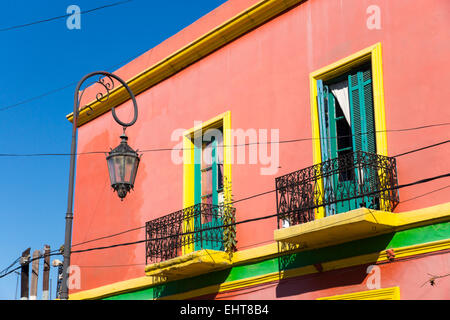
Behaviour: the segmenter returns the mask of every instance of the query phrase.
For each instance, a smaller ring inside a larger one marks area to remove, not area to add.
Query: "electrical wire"
[[[113,237],[124,234],[130,232],[138,230],[145,228],[145,226],[141,226],[141,227],[134,228],[123,231],[113,234],[107,236],[103,236],[98,238],[92,239],[85,241],[75,244],[71,246],[73,247],[96,241],[105,239]]]
[[[50,253],[46,255],[39,255],[39,256],[35,258],[32,258],[26,263],[29,264],[34,261],[37,260],[45,258],[46,256],[50,256],[61,255],[61,253],[59,252],[57,253]],[[0,275],[0,279],[22,268],[22,266],[19,266],[14,269],[11,270],[4,274]]]
[[[291,143],[315,140],[332,139],[337,137],[332,137],[330,138],[305,138],[286,140],[270,142],[260,142],[248,143],[229,145],[217,146],[219,147],[230,148],[254,145],[259,144],[278,144]],[[23,153],[24,154],[16,153],[0,153],[0,157],[29,157],[52,156],[72,156],[71,153]],[[389,132],[389,131],[396,132],[401,132],[424,129],[432,127],[441,126],[446,126],[450,125],[450,122],[442,123],[416,127],[399,129],[395,129],[380,131],[375,131],[358,134],[358,135],[362,135],[370,133]],[[433,144],[425,146],[417,149],[412,150],[393,156],[394,157],[398,157],[426,149],[442,145],[450,142],[450,139]],[[139,153],[155,152],[168,151],[180,151],[193,150],[193,148],[177,148],[162,148],[148,149],[138,150]],[[75,153],[76,156],[81,155],[104,154],[108,154],[109,151],[90,151],[84,152]],[[351,137],[356,135],[350,135],[341,137]]]
[[[38,95],[18,102],[13,104],[7,105],[3,107],[0,107],[0,112],[20,106],[39,99],[55,93],[76,85],[79,81],[75,81],[68,84],[64,86],[48,91]],[[121,62],[111,66],[106,69],[113,69],[124,64],[124,63],[134,59],[140,56],[142,54],[138,54]]]
[[[115,244],[107,246],[98,247],[90,248],[79,250],[71,251],[71,254],[93,251],[125,246],[138,244],[150,241],[156,241],[168,239],[174,236],[167,236],[156,238],[150,239],[146,239],[123,243]],[[411,186],[425,183],[439,179],[450,177],[450,173],[444,174],[428,178],[401,185],[394,187],[385,188],[382,190],[365,194],[366,196],[396,189],[399,189]],[[219,226],[210,227],[200,230],[203,232],[217,229],[226,228],[231,226],[235,226],[240,224],[253,222],[267,219],[277,217],[278,213],[268,215],[244,220],[236,222]],[[182,233],[179,233],[175,236],[183,236],[193,234],[199,232],[198,231],[190,231]],[[305,210],[314,209],[318,206],[314,206],[310,208],[305,208]],[[352,198],[359,198],[361,196],[356,196]],[[267,194],[268,192],[262,193]],[[255,195],[255,197],[259,195]]]
[[[10,31],[11,30],[18,29],[34,25],[52,21],[69,17],[73,15],[73,13],[69,13],[71,14],[67,14],[50,18],[39,20],[32,22],[27,23],[8,27],[0,28],[0,32]],[[80,15],[89,13],[103,9],[116,6],[127,3],[132,1],[134,0],[127,0],[125,1],[121,1],[106,5],[83,11],[80,11]]]
[[[18,257],[13,263],[6,268],[0,272],[0,276],[5,273],[7,273],[9,269],[13,267],[17,262],[19,262],[21,257]]]
[[[399,189],[443,178],[450,176],[450,173],[420,180],[414,182],[393,187],[372,193],[374,194],[395,189]],[[105,249],[120,246],[131,245],[153,240],[162,240],[171,236],[158,239],[148,239],[108,246],[87,249],[75,251],[71,253],[76,253],[95,250]],[[72,247],[96,241],[113,237],[145,228],[145,226],[141,226],[123,231],[114,234],[92,239],[75,244]],[[208,228],[202,231],[217,229],[249,222],[257,221],[278,216],[278,213],[267,216],[250,219],[245,220],[231,224]],[[268,194],[276,192],[276,188],[268,191],[263,192],[237,200],[231,201],[229,205],[248,200]],[[18,268],[8,272],[9,269],[20,260],[19,256],[11,265],[0,272],[0,278],[9,274],[18,269]],[[447,186],[437,189],[431,191],[415,197],[400,202],[402,203],[416,199],[444,189],[450,187],[448,184]],[[49,253],[52,255],[60,255],[62,252],[54,253],[61,250],[53,250]],[[427,148],[423,147],[415,150],[420,151]],[[184,233],[180,235],[187,235],[196,232]],[[412,153],[409,151],[401,155]],[[441,143],[433,145],[433,146],[441,144]],[[353,197],[354,199],[359,197]]]
[[[155,241],[167,239],[174,236],[166,236],[164,237],[141,240],[130,242],[100,247],[97,247],[80,250],[71,251],[71,254],[112,248],[126,246],[151,241]],[[373,193],[374,194],[395,189],[398,189],[424,183],[438,179],[450,177],[450,173],[420,180],[406,184],[400,185],[396,187],[387,188]],[[237,222],[219,226],[206,228],[201,231],[205,231],[228,227],[237,225],[276,217],[278,213],[255,218],[248,219]],[[102,239],[109,238],[121,234],[143,228],[144,227],[134,228],[108,236],[103,237],[86,241],[75,245],[79,245]],[[90,268],[113,267],[119,267],[143,265],[144,264],[129,264],[125,265],[114,265],[92,266],[79,266],[81,267]],[[264,192],[253,196],[238,200],[234,202],[241,201],[267,194],[274,191]],[[12,273],[21,268],[21,266],[18,267],[0,275],[0,279]],[[48,256],[62,255],[61,250],[51,250]],[[176,236],[182,236],[192,234],[199,231],[191,231],[178,234]],[[2,271],[2,273],[10,268],[21,259],[19,257],[7,268]],[[46,255],[40,255],[39,257],[31,259],[28,263],[30,263],[35,260],[44,258]],[[442,188],[420,195],[424,196],[444,188]],[[409,199],[401,202],[409,201],[413,199]],[[317,207],[311,207],[310,209],[314,209]],[[364,211],[361,216],[366,214]],[[348,219],[354,219],[354,217]],[[264,241],[265,243],[269,241]]]
[[[78,243],[72,246],[72,247],[99,240],[101,240],[124,234],[130,232],[138,230],[145,228],[145,226],[146,225],[134,228],[119,232],[114,234],[93,239]],[[276,189],[271,189],[273,190],[266,191],[250,196],[236,200],[233,201],[228,204],[233,204],[244,201],[248,200],[264,195],[272,193],[276,191]],[[445,187],[437,189],[415,197],[402,201],[400,202],[402,203],[413,200],[420,197],[439,191],[446,188],[450,186],[450,185]],[[393,157],[396,157],[412,153],[412,152],[421,151],[427,149],[427,147],[424,147],[408,151],[402,154]],[[437,144],[432,145],[432,146],[436,146],[442,144],[442,142]]]
[[[424,150],[430,148],[445,144],[450,142],[450,140],[444,140],[446,141],[441,141],[441,142],[426,146],[416,149],[408,151],[398,154],[394,156],[395,158],[410,154],[416,152]]]
[[[424,193],[402,201],[399,202],[402,203],[403,203],[414,200],[421,197],[426,196],[433,193],[443,190],[450,187],[450,185],[448,185],[441,188],[436,189],[429,192]]]

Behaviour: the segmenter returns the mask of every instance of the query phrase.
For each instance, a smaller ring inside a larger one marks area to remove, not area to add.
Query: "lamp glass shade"
[[[111,151],[107,157],[107,161],[111,185],[114,190],[118,192],[119,197],[123,199],[130,190],[133,189],[138,167],[140,159],[137,153],[132,148],[128,146],[126,137],[123,134],[121,144]]]

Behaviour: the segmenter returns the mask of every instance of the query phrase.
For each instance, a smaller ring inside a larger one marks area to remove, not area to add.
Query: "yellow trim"
[[[314,266],[310,265],[304,267],[283,271],[271,273],[239,280],[226,282],[218,285],[214,285],[173,295],[162,298],[162,300],[177,300],[193,298],[210,294],[221,293],[229,291],[242,289],[253,286],[267,284],[271,282],[317,273],[319,272]],[[389,261],[385,250],[377,253],[369,254],[322,263],[323,272],[341,269],[364,264],[376,264]],[[411,257],[423,254],[437,251],[450,249],[450,240],[447,239],[439,241],[399,248],[394,248],[396,259],[407,257]]]
[[[395,214],[398,218],[391,222],[395,227],[395,231],[403,230],[438,223],[450,220],[450,202],[441,205]],[[83,299],[98,299],[113,295],[139,290],[156,284],[152,277],[142,277],[76,293],[70,295],[70,299],[82,300]],[[220,285],[212,286],[168,297],[168,299],[181,299],[193,297],[245,287],[250,283],[259,284],[275,281],[280,279],[280,272],[224,283]],[[252,263],[259,261],[265,260],[280,254],[278,246],[275,242],[264,246],[239,251],[233,254],[231,266],[235,266]],[[368,254],[322,263],[323,271],[329,271],[357,265],[372,263],[378,263],[390,261],[385,250],[377,253]],[[443,240],[409,246],[398,248],[394,248],[396,259],[413,256],[450,249],[450,239]],[[285,271],[281,273],[282,279],[318,272],[315,268],[308,266],[306,267]],[[297,250],[298,251],[314,249],[314,246]]]
[[[284,11],[285,11],[306,0],[262,0],[218,26],[182,48],[126,81],[132,92],[136,95],[154,86],[175,74],[186,67],[200,60],[209,54],[255,28],[263,24]],[[121,85],[110,92],[109,100],[105,101],[101,103],[95,100],[89,103],[81,110],[78,121],[78,127],[103,114],[129,100],[128,92]],[[66,116],[69,121],[73,121],[73,113]]]
[[[197,275],[215,271],[230,267],[231,263],[226,252],[205,249],[187,254],[165,261],[148,265],[145,268],[146,275],[149,276],[164,278],[169,277],[170,281],[180,278],[191,277]]]
[[[113,295],[121,294],[129,292],[147,288],[154,285],[158,282],[151,277],[144,276],[146,277],[141,277],[123,281],[111,284],[88,290],[86,290],[70,294],[69,297],[70,300],[88,300],[101,299]]]
[[[227,111],[213,118],[201,123],[190,129],[185,131],[183,135],[183,156],[184,160],[183,169],[183,208],[186,208],[195,204],[194,201],[195,171],[194,162],[194,144],[193,139],[196,132],[204,132],[209,129],[222,127],[223,131],[224,157],[224,181],[229,181],[230,184],[232,180],[231,170],[232,150],[231,125],[231,111]],[[194,243],[186,245],[182,249],[182,253],[186,254],[194,251]],[[224,188],[224,198],[228,202],[231,198],[231,186]],[[191,221],[185,220],[184,225],[186,230],[187,223],[193,226],[194,221],[191,218]]]
[[[214,285],[174,295],[168,296],[162,299],[185,299],[215,293],[219,293],[272,282],[315,273],[319,272],[312,265],[285,271],[271,273],[239,280],[226,282],[218,285]],[[147,288],[158,283],[151,277],[142,277],[76,293],[70,295],[70,299],[74,300],[93,299],[100,299],[108,296],[121,294]],[[369,254],[322,263],[323,272],[335,270],[370,263],[375,264],[390,261],[385,251]],[[398,248],[394,248],[396,259],[410,257],[428,253],[450,249],[450,239]],[[244,263],[243,259],[237,262],[233,256],[232,266]],[[278,252],[272,252],[273,255]]]
[[[194,144],[191,138],[185,134],[183,136],[183,157],[184,161],[183,166],[183,209],[194,205],[194,181],[195,177],[194,162]],[[194,243],[182,246],[182,254],[184,255],[190,252],[194,252]],[[193,230],[193,224],[194,222],[191,218],[191,222],[184,218],[183,227],[183,231],[188,230]]]
[[[303,248],[315,248],[337,244],[374,236],[380,234],[411,228],[416,226],[450,220],[450,201],[449,203],[403,213],[395,213],[372,210],[366,208],[362,208],[312,221],[307,223],[295,225],[287,228],[274,230],[274,240],[298,245]]]
[[[293,244],[297,244],[304,248],[321,247],[368,237],[372,237],[378,234],[383,233],[392,232],[396,223],[396,214],[388,212],[370,210],[366,208],[360,208],[351,211],[322,218],[306,223],[300,224],[285,228],[274,230],[274,240]]]
[[[376,289],[340,295],[336,295],[328,297],[319,298],[316,300],[400,300],[400,287],[392,287],[390,288]]]
[[[372,68],[373,88],[374,103],[375,125],[376,134],[377,154],[387,156],[387,139],[385,115],[383,80],[381,49],[381,43],[378,43],[331,64],[311,73],[310,74],[310,90],[311,112],[312,123],[313,163],[315,165],[322,162],[321,155],[320,136],[318,110],[317,99],[317,80],[329,80],[349,71],[349,70],[366,62],[371,61]],[[324,218],[324,208],[321,206],[316,214],[316,219]],[[318,184],[323,188],[321,182]]]

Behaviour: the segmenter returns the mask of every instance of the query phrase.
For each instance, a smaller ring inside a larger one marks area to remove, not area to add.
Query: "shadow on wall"
[[[199,298],[199,296],[193,299],[209,299],[214,300],[220,288],[220,285],[225,282],[230,273],[231,269],[225,269],[227,270],[218,271],[211,274],[207,277],[202,276],[202,275],[186,279],[177,280],[165,283],[154,287],[153,290],[153,299],[159,299],[180,293],[186,292],[207,287],[216,286],[216,293]]]
[[[386,249],[394,236],[394,233],[374,237],[323,248],[301,251],[302,249],[295,245],[288,245],[279,243],[279,254],[288,253],[279,256],[278,260],[280,279],[276,289],[276,297],[281,298],[290,297],[307,293],[313,293],[320,290],[349,286],[360,285],[364,282],[368,275],[367,268],[371,265],[376,263],[378,257],[377,253]],[[334,261],[347,258],[352,258],[368,254],[376,254],[372,257],[373,262],[364,261],[364,264],[328,271],[323,271],[323,263]],[[306,267],[312,268],[306,275],[295,276],[294,270]],[[292,271],[292,277],[287,278]]]

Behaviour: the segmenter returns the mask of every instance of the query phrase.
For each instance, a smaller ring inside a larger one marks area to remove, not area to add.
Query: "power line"
[[[27,23],[13,26],[0,29],[0,32],[3,32],[26,27],[38,24],[52,21],[65,18],[73,15],[73,13],[69,14],[67,14],[50,18]],[[89,13],[103,9],[116,6],[127,3],[132,1],[134,0],[128,0],[124,1],[121,1],[91,9],[83,11],[80,11],[80,15]]]
[[[405,200],[399,202],[402,203],[403,203],[414,200],[421,197],[426,196],[433,193],[443,190],[450,187],[450,185],[448,185],[441,188],[435,189],[431,191],[421,194]]]
[[[22,266],[19,266],[9,271],[4,274],[0,275],[0,279],[22,268]],[[30,259],[27,263],[27,264],[31,264],[32,262],[36,260],[43,259],[45,256],[43,255],[39,255],[39,257]],[[51,253],[46,256],[51,256],[60,255],[62,254],[60,253]],[[17,261],[14,263],[15,264]]]
[[[334,139],[338,137],[330,137],[328,138],[303,138],[270,142],[259,142],[238,144],[218,146],[218,147],[231,148],[263,144],[275,144],[292,143],[305,141],[329,139]],[[71,153],[0,153],[0,157],[30,157],[53,156],[71,156]],[[358,134],[359,135],[384,132],[401,132],[424,129],[432,127],[442,126],[446,126],[450,125],[450,121],[446,123],[442,123],[409,128],[384,130],[382,131],[375,131]],[[412,150],[393,156],[394,157],[399,157],[408,154],[445,144],[450,142],[450,139]],[[193,148],[177,148],[160,148],[139,150],[140,153],[170,151],[178,151],[193,150]],[[74,155],[78,155],[106,154],[110,151],[90,151],[86,152],[79,152]],[[341,136],[338,138],[351,137],[356,135],[350,135],[348,136]]]
[[[127,233],[145,228],[145,226],[146,225],[130,229],[113,234],[96,238],[79,243],[76,244],[72,246],[72,247],[88,243],[113,237]],[[252,199],[257,197],[275,192],[276,192],[276,188],[271,190],[267,191],[236,200],[233,201],[228,204],[233,204],[244,201]],[[450,185],[448,185],[448,186],[434,190],[431,191],[421,195],[402,201],[400,201],[401,203],[414,200],[414,199],[433,193],[449,187],[450,187]],[[393,157],[403,156],[401,155],[409,154],[416,151],[421,151],[427,149],[427,147],[424,147],[408,151],[402,154]],[[443,143],[438,143],[431,146],[435,146]]]
[[[84,244],[92,242],[109,238],[124,234],[130,232],[142,229],[143,228],[145,228],[145,226],[143,226],[139,227],[130,229],[120,232],[106,236],[101,237],[85,241],[72,245],[72,247],[78,246]]]
[[[434,147],[445,144],[450,142],[450,140],[446,140],[444,141],[430,145],[426,146],[416,149],[401,153],[394,156],[392,157],[399,157],[412,153]]]
[[[79,253],[125,246],[151,241],[155,241],[167,239],[174,236],[166,236],[164,237],[156,238],[116,244],[107,246],[90,248],[86,249],[71,251],[71,253]],[[386,188],[382,190],[368,194],[366,195],[376,194],[382,192],[398,189],[428,182],[446,177],[450,177],[450,173],[432,177],[401,185],[394,187]],[[277,217],[279,213],[264,216],[240,221],[224,225],[206,228],[200,231],[205,231],[223,228],[240,224],[258,221],[267,219]],[[121,234],[140,229],[146,226],[131,229],[108,236],[106,236],[76,244],[79,245],[102,239],[109,238]],[[277,190],[271,190],[262,193],[256,194],[252,196],[228,203],[230,204],[258,197],[275,191]],[[113,267],[120,267],[142,265],[144,264],[128,264],[126,265],[115,265],[93,266],[81,266],[88,268]],[[0,275],[0,279],[21,268],[21,266],[9,271],[4,274]],[[50,251],[49,256],[61,255],[60,249]],[[192,234],[199,231],[190,231],[178,234],[176,236],[182,236]],[[12,267],[21,258],[18,258],[7,268],[0,273],[2,273]],[[424,196],[445,188],[445,187],[422,194],[424,195],[416,196],[418,197]],[[28,263],[38,259],[44,258],[44,256],[42,255],[34,259],[31,259]],[[316,206],[309,208],[304,209],[306,210],[318,208]],[[412,198],[404,201],[401,201],[401,203],[412,200]],[[365,214],[366,213],[362,213],[361,216]],[[353,217],[348,219],[355,219]],[[57,254],[56,251],[60,251]]]
[[[79,81],[75,81],[68,84],[64,86],[48,91],[30,98],[5,106],[0,108],[0,112],[20,106],[31,102],[50,95],[76,85]],[[122,61],[106,69],[113,69],[123,64],[140,56],[142,54],[139,54],[132,57]]]
[[[115,244],[107,246],[98,247],[90,248],[79,250],[71,251],[72,254],[113,248],[131,245],[138,244],[150,241],[155,241],[167,239],[173,237],[173,236],[168,236],[150,239],[146,239],[123,243]],[[377,194],[381,192],[390,191],[390,190],[399,189],[411,186],[425,183],[439,179],[450,177],[450,173],[440,175],[423,179],[394,187],[385,188],[382,190],[365,194],[365,196],[369,196],[373,194]],[[278,213],[268,215],[244,220],[228,224],[206,228],[201,230],[201,232],[235,226],[240,224],[253,222],[272,218],[277,217]],[[193,234],[199,232],[198,230],[196,231],[190,231],[182,233],[177,234],[176,236],[183,236]],[[310,208],[306,208],[304,210],[315,209],[319,206],[314,206]],[[252,196],[255,197],[262,195],[260,194]],[[362,196],[355,196],[355,199]],[[270,192],[266,192],[262,194],[266,194]]]
[[[78,246],[84,244],[113,237],[127,233],[145,228],[145,224],[144,226],[134,228],[119,232],[111,235],[103,236],[98,238],[92,239],[75,244],[72,247]],[[425,183],[434,180],[442,178],[448,177],[450,174],[446,174],[426,179],[423,179],[415,182],[394,187],[377,192],[376,193],[387,191],[394,189],[399,189],[405,187],[411,186],[416,184]],[[276,188],[268,191],[263,192],[230,202],[229,205],[248,200],[265,195],[271,193],[276,192]],[[446,188],[450,187],[450,185],[443,187],[423,194],[400,202],[402,203],[413,200],[420,197],[442,190]],[[20,256],[7,268],[0,272],[0,275],[5,272],[7,273],[5,275],[9,274],[14,271],[7,272],[20,258]],[[411,153],[413,151],[419,151],[429,148],[427,147],[424,147],[409,151],[402,154],[398,155],[399,156]],[[141,240],[141,241],[122,244],[116,245],[119,246],[135,244],[147,241],[148,240]],[[257,218],[253,221],[270,218],[277,216],[278,214]],[[252,221],[242,221],[235,224],[239,224]],[[442,144],[441,142],[430,146],[434,146]],[[110,248],[111,246],[105,247],[98,247],[101,248]],[[54,250],[50,253],[54,254],[52,253],[59,250]],[[220,226],[221,228],[225,226]]]
[[[0,272],[0,276],[5,273],[7,273],[9,269],[13,267],[17,262],[19,262],[21,257],[18,257],[13,263],[6,268]]]

